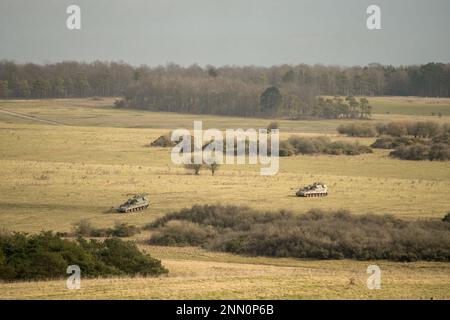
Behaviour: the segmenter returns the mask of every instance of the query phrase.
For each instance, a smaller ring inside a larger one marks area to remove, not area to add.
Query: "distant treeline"
[[[311,210],[303,215],[285,211],[272,212],[252,210],[246,207],[212,205],[196,206],[166,215],[147,226],[153,230],[149,243],[153,244],[173,246],[201,246],[210,250],[230,252],[243,255],[327,259],[356,259],[361,260],[384,259],[396,261],[414,261],[419,260],[442,261],[450,261],[450,224],[447,216],[441,221],[407,221],[386,215],[363,214],[354,215],[342,210],[327,212],[320,210]]]
[[[195,65],[184,67],[173,64],[155,67],[133,67],[124,63],[114,63],[96,62],[90,63],[64,62],[46,65],[26,64],[17,64],[4,60],[0,65],[0,98],[52,98],[102,96],[125,96],[118,106],[165,111],[235,115],[245,116],[271,114],[282,114],[292,118],[312,116],[321,117],[366,117],[360,112],[351,112],[351,102],[335,102],[332,106],[324,100],[318,101],[316,96],[350,96],[405,95],[443,97],[450,97],[450,64],[433,63],[417,66],[394,67],[374,64],[364,67],[310,66],[306,65],[262,67],[248,66],[244,67],[228,66],[217,68],[212,66],[202,67]]]

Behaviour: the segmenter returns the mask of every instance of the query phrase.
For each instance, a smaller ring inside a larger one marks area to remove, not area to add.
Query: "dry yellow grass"
[[[57,126],[0,113],[0,226],[19,231],[36,232],[41,230],[70,231],[74,222],[85,219],[100,227],[110,226],[117,220],[141,226],[170,211],[200,203],[236,204],[271,210],[286,209],[302,212],[310,208],[346,208],[355,213],[390,213],[407,219],[426,218],[440,219],[450,208],[450,162],[412,162],[390,159],[385,151],[359,156],[306,156],[281,159],[279,175],[272,177],[261,177],[256,166],[222,166],[213,178],[207,171],[197,177],[170,163],[169,149],[147,147],[152,140],[176,127],[192,128],[194,116],[109,109],[112,99],[100,101],[74,99],[68,100],[0,102],[0,108],[65,123],[71,126]],[[408,264],[377,262],[383,270],[383,290],[370,292],[365,286],[367,262],[343,261],[305,261],[290,259],[247,258],[225,254],[212,253],[193,248],[170,248],[152,247],[141,244],[149,235],[144,233],[134,238],[154,256],[160,258],[170,271],[170,276],[158,279],[146,278],[98,279],[84,280],[81,291],[66,290],[64,280],[55,281],[0,284],[0,298],[208,298],[446,298],[450,298],[450,265],[443,263],[418,263]],[[284,137],[293,134],[328,134],[335,140],[337,121],[281,121]],[[119,215],[108,210],[137,191],[150,194],[151,208],[143,213]],[[268,120],[201,116],[207,127],[264,127]],[[318,180],[326,182],[331,189],[328,198],[299,199],[293,196],[296,188]],[[398,118],[421,119],[425,116],[405,115]],[[363,143],[370,143],[372,139],[358,139]],[[355,285],[349,285],[351,277],[355,279]],[[439,121],[449,121],[444,115]]]
[[[390,159],[385,151],[359,156],[304,156],[281,159],[279,174],[274,177],[259,176],[259,168],[254,166],[222,166],[213,178],[208,171],[203,171],[198,177],[171,163],[169,155],[170,149],[150,148],[145,145],[167,130],[79,127],[60,127],[44,125],[0,124],[0,175],[3,181],[0,187],[0,224],[16,230],[35,232],[44,228],[59,231],[69,231],[73,222],[83,218],[90,219],[95,225],[111,225],[116,220],[125,220],[141,225],[149,222],[156,216],[197,203],[217,203],[238,204],[267,209],[289,209],[301,212],[314,207],[325,208],[345,208],[357,213],[391,213],[405,218],[442,217],[450,206],[450,199],[447,194],[450,186],[450,162],[412,162]],[[118,204],[135,192],[144,192],[150,195],[152,206],[146,213],[123,216],[107,212],[110,207]],[[317,180],[325,181],[330,187],[330,196],[323,199],[300,199],[293,196],[297,187]]]
[[[146,249],[157,257],[162,258],[163,264],[171,270],[168,276],[157,278],[140,278],[82,279],[80,290],[67,290],[64,279],[38,282],[22,282],[10,284],[0,284],[1,297],[5,299],[122,299],[450,299],[450,271],[446,263],[395,263],[383,261],[374,262],[382,269],[382,288],[378,290],[368,290],[366,284],[367,277],[366,268],[373,262],[337,261],[305,261],[293,259],[261,258],[248,258],[207,252],[194,248],[166,248],[150,247]],[[170,255],[176,258],[165,258]]]

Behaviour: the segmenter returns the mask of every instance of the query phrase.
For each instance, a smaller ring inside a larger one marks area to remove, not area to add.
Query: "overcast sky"
[[[89,61],[98,60],[117,61],[121,60],[136,65],[144,64],[157,65],[172,62],[180,64],[247,65],[309,64],[362,65],[374,62],[398,65],[432,62],[450,62],[450,0],[246,0],[4,0],[0,0],[0,59],[7,59],[23,62],[45,63],[66,60]],[[371,4],[380,5],[382,12],[382,30],[369,31],[366,26],[366,8]],[[71,3],[81,6],[81,30],[67,30],[66,25],[66,9]]]

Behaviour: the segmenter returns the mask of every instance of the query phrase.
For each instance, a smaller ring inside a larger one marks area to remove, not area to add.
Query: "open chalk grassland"
[[[1,164],[0,169],[2,180],[0,187],[0,224],[11,226],[16,230],[35,232],[43,228],[61,231],[69,231],[72,223],[84,218],[99,226],[112,225],[116,219],[142,225],[162,214],[198,203],[215,203],[244,205],[264,209],[289,209],[301,212],[314,207],[328,209],[345,208],[357,213],[391,213],[404,218],[441,218],[450,207],[450,162],[412,162],[390,159],[386,150],[359,156],[304,156],[280,158],[280,173],[273,177],[260,176],[258,166],[222,166],[214,177],[207,171],[202,171],[200,176],[194,176],[183,168],[172,164],[169,155],[170,149],[150,148],[146,144],[168,130],[50,126],[1,124],[0,129]],[[144,214],[118,215],[108,210],[133,194],[138,192],[149,193],[152,205]],[[317,180],[326,182],[330,188],[330,197],[317,199],[300,199],[294,196],[297,187]]]
[[[370,102],[373,107],[373,112],[377,114],[387,114],[385,113],[393,114],[410,115],[423,116],[438,115],[440,114],[448,116],[450,115],[450,98],[435,98],[413,97],[369,97]]]
[[[157,128],[162,129],[191,128],[194,120],[202,120],[205,127],[222,129],[229,128],[258,128],[267,127],[268,119],[229,117],[223,116],[183,114],[160,112],[150,112],[143,110],[134,110],[120,109],[112,107],[116,98],[91,99],[59,99],[37,100],[0,100],[0,120],[5,122],[16,123],[37,123],[31,119],[14,117],[1,111],[11,111],[33,117],[59,122],[63,124],[77,126],[90,126],[136,128]],[[402,120],[430,120],[443,123],[450,123],[450,99],[423,98],[417,97],[369,97],[370,102],[373,107],[373,122],[379,121],[384,122]],[[278,120],[281,130],[285,132],[322,133],[336,133],[336,127],[344,121],[335,120],[300,120],[296,121]],[[443,117],[437,116],[440,111]]]
[[[41,230],[70,231],[74,222],[85,218],[98,227],[110,227],[117,221],[143,226],[168,212],[198,204],[234,204],[269,210],[286,209],[301,212],[311,208],[337,209],[344,208],[356,213],[389,213],[405,219],[441,219],[450,208],[450,162],[414,162],[390,159],[385,149],[359,156],[300,156],[280,159],[280,173],[274,177],[259,176],[259,166],[222,166],[214,177],[206,170],[197,177],[170,162],[169,149],[147,147],[149,143],[159,136],[179,127],[192,129],[194,120],[204,120],[204,127],[229,128],[265,127],[270,120],[160,113],[110,108],[114,100],[71,99],[31,101],[0,101],[0,227],[16,231],[37,232]],[[66,290],[64,280],[0,284],[0,298],[266,298],[450,298],[450,267],[444,263],[408,263],[376,262],[382,269],[382,291],[367,291],[365,270],[371,262],[344,261],[306,261],[294,259],[254,258],[209,252],[194,248],[167,248],[144,245],[143,241],[149,237],[148,231],[134,237],[144,250],[161,259],[170,272],[166,278],[123,278],[83,280],[81,291]],[[334,120],[293,121],[281,120],[282,138],[295,134],[327,134],[333,139],[353,141],[357,138],[338,137],[334,128],[341,122]],[[143,212],[120,216],[111,210],[134,193],[149,193],[151,207]],[[297,188],[318,180],[328,183],[330,194],[327,198],[300,199],[293,196]],[[415,113],[393,115],[401,106],[394,108],[390,115],[376,113],[375,120],[420,119],[450,122],[445,112],[441,118]],[[66,124],[60,125],[37,121],[32,117]],[[370,144],[374,139],[358,139],[362,144]],[[2,109],[19,115],[4,113]]]
[[[168,276],[157,278],[119,278],[82,280],[80,290],[66,290],[65,279],[42,282],[24,282],[0,284],[1,298],[46,299],[221,299],[432,299],[448,299],[450,288],[449,276],[450,272],[447,265],[443,263],[396,263],[381,261],[376,262],[382,270],[382,290],[368,290],[366,286],[367,275],[366,268],[372,262],[362,262],[345,260],[339,261],[303,261],[295,259],[263,258],[249,258],[217,253],[213,253],[194,248],[169,248],[151,247],[148,251],[154,256],[162,259],[164,264],[170,271]]]

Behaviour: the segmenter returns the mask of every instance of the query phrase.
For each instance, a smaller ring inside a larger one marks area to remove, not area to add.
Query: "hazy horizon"
[[[201,66],[250,65],[266,67],[274,65],[293,64],[351,66],[378,63],[385,65],[408,65],[435,62],[450,63],[450,43],[447,39],[450,32],[450,0],[436,0],[429,2],[414,0],[348,0],[338,3],[332,0],[251,0],[245,1],[193,0],[188,2],[180,0],[133,0],[129,1],[109,0],[86,1],[48,0],[32,2],[21,0],[0,0],[0,60],[12,60],[18,63],[35,63],[42,64],[66,61],[121,61],[135,66],[142,65],[156,66],[171,63],[186,66],[197,64]],[[382,30],[369,31],[366,27],[366,8],[372,4],[380,5],[382,12]],[[66,9],[71,3],[81,6],[81,30],[68,30],[65,25],[67,17]]]

